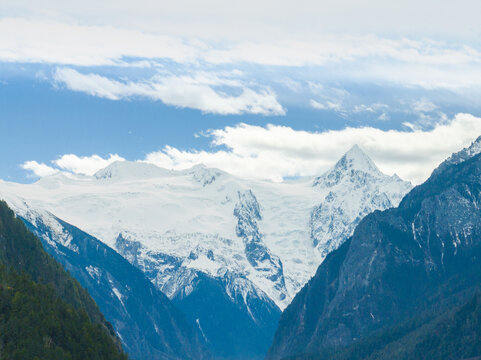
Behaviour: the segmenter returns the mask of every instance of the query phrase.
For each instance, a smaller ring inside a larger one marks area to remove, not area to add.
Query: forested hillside
[[[53,258],[44,251],[40,242],[33,234],[28,231],[22,221],[16,218],[5,202],[0,203],[0,359],[124,359],[128,358],[123,352],[110,324],[106,321],[89,295]]]

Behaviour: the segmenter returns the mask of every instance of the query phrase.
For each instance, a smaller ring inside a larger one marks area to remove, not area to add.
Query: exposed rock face
[[[262,218],[260,211],[260,207],[255,196],[251,190],[242,193],[238,193],[239,200],[234,209],[234,215],[237,219],[236,233],[238,237],[243,239],[245,247],[245,255],[250,264],[258,271],[264,273],[264,277],[275,284],[274,286],[278,293],[280,302],[285,300],[287,292],[285,285],[283,270],[281,261],[277,256],[273,255],[262,239],[262,235],[259,230],[258,223]]]
[[[425,183],[415,188],[403,199],[398,208],[375,212],[365,217],[356,228],[353,236],[337,250],[328,255],[314,277],[298,294],[282,315],[268,359],[278,359],[289,355],[318,352],[323,348],[349,344],[379,328],[403,318],[443,288],[448,293],[455,290],[447,285],[455,277],[463,280],[463,286],[472,286],[479,278],[481,255],[481,158],[477,151],[466,149],[461,154],[472,153],[474,157],[453,155],[447,162],[442,164]],[[478,147],[476,141],[472,147]]]

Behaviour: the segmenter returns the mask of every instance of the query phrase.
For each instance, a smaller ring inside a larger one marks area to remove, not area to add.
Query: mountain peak
[[[458,152],[454,153],[447,159],[440,164],[433,172],[433,174],[439,173],[441,171],[445,168],[450,165],[458,164],[467,160],[473,157],[481,152],[481,135],[477,139],[472,142],[470,146],[465,148]]]
[[[171,173],[169,170],[163,169],[155,165],[143,162],[128,161],[116,161],[112,163],[106,167],[96,172],[93,176],[97,179],[111,179],[120,180],[136,178],[144,178],[159,177],[167,175]]]
[[[313,186],[317,186],[320,185],[329,187],[339,183],[343,179],[347,177],[353,179],[353,174],[357,172],[358,176],[364,177],[365,175],[360,174],[370,174],[379,177],[384,175],[366,153],[356,144],[349,149],[333,167],[321,176],[315,179]]]
[[[364,172],[373,173],[381,173],[377,167],[368,155],[356,144],[348,150],[334,166],[333,170],[345,170],[343,171],[352,170],[359,170]]]
[[[197,164],[192,167],[182,172],[193,176],[193,178],[204,186],[208,185],[212,183],[219,177],[226,174],[224,172],[216,168],[209,168],[205,165],[201,163],[202,164]]]

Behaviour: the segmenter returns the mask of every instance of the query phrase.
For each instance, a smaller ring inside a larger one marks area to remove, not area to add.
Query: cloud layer
[[[455,43],[449,40],[432,40],[426,37],[410,37],[394,35],[387,37],[375,34],[345,34],[321,32],[305,36],[290,36],[286,34],[269,40],[261,35],[254,39],[242,38],[227,41],[223,40],[225,33],[219,32],[215,42],[201,37],[200,32],[194,31],[182,35],[157,28],[157,33],[134,28],[123,28],[109,24],[93,25],[70,23],[48,20],[34,20],[22,18],[0,18],[0,33],[10,34],[0,38],[0,61],[9,62],[44,63],[84,66],[156,66],[163,61],[203,68],[211,66],[249,64],[272,67],[300,67],[309,66],[322,67],[328,73],[336,72],[337,76],[353,80],[388,81],[412,86],[452,88],[475,86],[481,82],[481,51],[475,41],[457,39]]]
[[[438,164],[451,154],[469,145],[481,132],[481,119],[468,114],[458,114],[456,117],[427,131],[419,129],[411,129],[407,126],[405,131],[385,131],[371,127],[349,128],[336,131],[315,132],[298,131],[286,126],[269,125],[265,127],[242,124],[209,131],[209,135],[212,139],[213,151],[186,151],[167,146],[160,151],[152,152],[141,160],[169,169],[184,169],[202,163],[209,167],[215,167],[241,177],[282,181],[284,177],[318,175],[325,171],[354,144],[360,145],[375,162],[384,173],[391,174],[396,173],[403,178],[418,183],[424,181]],[[65,155],[54,162],[56,168],[47,169],[41,164],[30,161],[24,164],[24,168],[35,172],[36,176],[47,176],[55,171],[66,170],[76,173],[91,174],[115,160],[121,158],[117,155],[111,155],[107,160],[97,156],[80,158],[74,155]],[[228,150],[214,150],[218,146]]]
[[[459,0],[455,2],[448,0],[408,0],[400,1],[368,0],[361,2],[354,0],[323,1],[309,0],[299,0],[295,2],[268,0],[246,0],[234,3],[221,0],[178,0],[174,2],[156,2],[149,0],[114,0],[71,2],[59,0],[38,0],[34,2],[27,0],[3,0],[0,4],[0,13],[4,16],[17,16],[21,14],[29,18],[56,19],[87,24],[107,23],[119,27],[133,27],[152,32],[159,32],[184,37],[194,33],[203,38],[238,40],[266,39],[273,40],[283,39],[287,36],[306,37],[310,34],[345,32],[402,34],[413,33],[424,35],[478,36],[475,31],[479,28],[479,13],[481,13],[481,4],[475,0]]]
[[[201,32],[197,31],[182,35],[169,33],[166,29],[153,32],[149,32],[136,28],[117,27],[107,23],[100,25],[79,25],[72,21],[66,22],[51,20],[35,20],[24,18],[0,18],[0,31],[11,35],[0,39],[0,60],[5,61],[32,62],[42,62],[85,66],[100,65],[125,65],[122,59],[128,57],[147,59],[167,59],[180,63],[193,63],[201,60],[211,64],[250,63],[268,65],[289,66],[322,65],[365,58],[376,57],[394,60],[404,63],[412,63],[428,65],[450,65],[480,63],[480,51],[468,43],[477,44],[469,40],[453,42],[446,40],[431,40],[426,37],[408,37],[404,35],[381,36],[373,32],[367,34],[357,32],[349,34],[322,32],[308,36],[290,36],[286,34],[279,38],[267,39],[260,34],[254,39],[239,38],[233,41],[223,41],[227,33],[218,33],[214,42],[201,36]]]

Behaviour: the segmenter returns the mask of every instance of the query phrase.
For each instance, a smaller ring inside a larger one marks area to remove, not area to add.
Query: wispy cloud
[[[84,74],[69,68],[58,68],[53,78],[57,84],[62,84],[71,90],[83,92],[88,94],[113,100],[126,99],[134,97],[145,97],[155,100],[159,100],[166,104],[184,108],[196,109],[207,113],[226,114],[245,114],[243,113],[266,115],[285,115],[285,110],[277,100],[274,92],[268,88],[254,90],[231,78],[220,77],[215,74],[202,73],[192,76],[182,76],[168,75],[156,76],[147,81],[139,82],[114,80],[94,73]],[[220,86],[234,87],[240,91],[240,95],[229,95],[224,91],[216,90]]]
[[[416,112],[422,113],[431,112],[437,109],[438,107],[428,99],[423,97],[423,98],[413,102],[412,107],[412,109]]]
[[[343,107],[341,103],[336,103],[331,101],[327,101],[324,103],[311,99],[310,99],[309,103],[312,108],[320,110],[327,110],[342,111]]]

